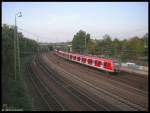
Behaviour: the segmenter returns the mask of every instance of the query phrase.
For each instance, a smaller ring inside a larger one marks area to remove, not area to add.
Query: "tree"
[[[20,106],[22,106],[27,103],[26,99],[24,93],[24,89],[21,87],[23,87],[21,83],[22,83],[21,75],[17,75],[17,79],[14,81],[15,76],[14,73],[14,37],[14,26],[11,26],[4,24],[2,26],[2,87],[3,85],[2,92],[2,103],[6,103],[11,106],[13,106],[16,108],[21,108],[19,107],[24,108]],[[21,32],[17,32],[17,35],[19,39],[20,53],[21,59],[25,60],[24,59],[25,53],[27,53],[31,55],[35,53],[33,52],[36,52],[38,45],[36,41],[26,38],[25,38]],[[22,100],[24,100],[25,98],[25,101]],[[19,102],[19,106],[18,104]]]
[[[89,54],[93,54],[93,56],[96,52],[97,45],[95,41],[95,40],[90,39],[88,42],[87,47],[88,48],[87,51]]]
[[[88,32],[86,35],[86,32],[82,30],[81,30],[75,34],[72,41],[72,48],[74,52],[83,53],[85,52],[87,47],[87,43],[88,43],[90,39],[90,35]]]
[[[110,56],[111,55],[113,50],[112,46],[112,42],[111,37],[107,34],[106,33],[103,37],[103,44],[104,48],[103,49],[103,53]]]
[[[143,39],[141,39],[144,44],[144,48],[145,48],[143,52],[143,56],[148,56],[148,33],[147,33],[141,38]]]
[[[121,43],[120,42],[116,37],[113,41],[112,46],[113,44],[113,56],[115,57],[119,57],[120,56],[121,48]]]
[[[144,50],[144,44],[139,37],[136,36],[132,38],[128,41],[128,46],[130,49],[132,53],[130,54],[132,59],[137,60],[138,60],[138,59]]]
[[[74,52],[84,53],[86,49],[86,51],[86,53],[93,54],[109,55],[109,56],[117,58],[121,58],[121,60],[128,61],[128,60],[132,60],[136,61],[139,60],[139,57],[144,57],[148,55],[148,33],[147,33],[141,38],[137,37],[137,36],[127,39],[125,39],[121,41],[116,38],[113,41],[111,38],[108,34],[105,34],[101,40],[96,40],[90,39],[90,34],[85,32],[85,31],[80,30],[74,37],[72,43],[72,47]],[[85,47],[85,40],[86,42],[86,48]]]

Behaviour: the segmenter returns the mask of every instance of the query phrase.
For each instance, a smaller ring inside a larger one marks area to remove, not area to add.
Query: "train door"
[[[97,60],[95,60],[95,65],[96,67],[100,67],[101,65],[101,61]]]
[[[107,69],[112,70],[112,64],[109,62],[104,62],[104,68]]]
[[[91,65],[92,65],[92,61],[93,63],[92,59],[88,59],[88,64]]]
[[[81,62],[80,61],[80,59],[82,58],[78,57],[77,56],[77,61]]]
[[[82,62],[81,60],[82,63],[86,63],[86,58],[82,58]]]
[[[72,60],[72,55],[70,55],[70,59]]]

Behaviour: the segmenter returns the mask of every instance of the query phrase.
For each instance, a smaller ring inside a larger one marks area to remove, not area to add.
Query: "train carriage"
[[[61,51],[58,51],[57,55],[66,59],[76,62],[89,66],[102,70],[109,72],[119,72],[120,70],[120,66],[118,62],[116,61],[111,60],[113,59],[107,59],[94,57],[83,55],[70,53]]]

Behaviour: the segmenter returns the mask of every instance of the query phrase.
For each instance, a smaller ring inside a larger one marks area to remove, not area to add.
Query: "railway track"
[[[73,89],[72,90],[68,90],[70,88],[68,88],[66,89],[69,95],[71,95],[75,97],[76,97],[76,101],[78,99],[78,102],[79,100],[81,105],[81,101],[83,106],[84,104],[85,109],[83,109],[87,111],[88,110],[97,110],[97,109],[99,110],[105,110],[107,109],[103,109],[99,106],[96,108],[98,109],[93,108],[91,105],[96,106],[97,105],[91,102],[93,101],[88,101],[92,103],[90,106],[88,103],[87,103],[82,100],[82,99],[81,97],[80,99],[78,95],[74,95],[74,93],[72,93]],[[42,65],[38,59],[36,59],[34,63],[35,64],[37,64],[41,70],[43,70],[44,73],[46,73],[45,70],[45,69]],[[67,107],[67,106],[65,106],[65,109],[68,110],[73,110],[68,108]],[[59,84],[59,86],[64,85],[64,82],[63,84]],[[59,80],[59,82],[55,80],[55,82],[61,83],[60,82]],[[49,73],[47,74],[49,75],[51,74]],[[89,100],[87,99],[86,99],[87,101]],[[57,109],[57,110],[61,111],[58,109]],[[79,110],[77,109],[75,109],[75,110]],[[34,74],[36,75],[35,72]],[[53,79],[48,79],[51,80]],[[39,81],[41,81],[40,79]],[[59,96],[58,98],[60,98]],[[48,103],[47,101],[46,103]],[[36,81],[37,81],[37,80],[36,79]],[[39,84],[39,83],[38,82],[38,84]],[[57,88],[58,88],[58,87],[57,86]],[[51,91],[52,91],[52,90],[51,89]],[[64,95],[63,94],[63,96],[64,96]],[[64,102],[65,102],[65,101],[64,100]],[[75,108],[76,108],[76,107],[75,106]],[[79,109],[80,110],[80,107]],[[45,75],[46,75],[46,74],[45,74]]]
[[[137,105],[140,109],[144,109],[138,105]],[[54,61],[54,60],[53,59],[53,61]],[[124,99],[124,101],[125,101],[125,100]]]
[[[49,58],[47,54],[43,54],[41,55],[35,56],[33,61],[31,64],[27,66],[28,71],[30,74],[30,78],[41,98],[47,107],[50,111],[72,111],[70,110],[77,111],[122,111],[120,110],[127,111],[146,111],[147,109],[139,105],[124,99],[116,95],[115,95],[108,91],[100,87],[98,87],[92,84],[86,79],[85,80],[79,77],[79,75],[75,75],[74,73],[71,73],[60,67],[59,68],[60,64],[57,61],[57,59],[55,63],[52,59],[47,59]],[[46,59],[48,60],[43,60]]]
[[[93,100],[88,96],[81,91],[84,89],[79,89],[79,86],[78,88],[75,86],[73,86],[73,83],[65,78],[64,78],[60,76],[55,76],[58,75],[57,73],[49,69],[46,65],[41,62],[40,61],[42,60],[39,60],[39,65],[41,65],[41,67],[45,69],[45,71],[49,74],[53,74],[53,76],[48,76],[50,80],[51,79],[52,79],[61,86],[71,95],[82,104],[85,105],[83,106],[87,108],[85,109],[86,111],[90,110],[95,111],[107,111],[111,110],[107,108],[102,105],[98,104],[97,102]]]
[[[35,111],[40,111],[38,110],[42,111],[40,110],[44,111],[49,110],[48,106],[47,105],[39,93],[38,89],[35,87],[37,86],[33,80],[32,77],[32,73],[30,72],[31,70],[29,62],[27,65],[26,63],[26,71],[27,73],[25,77],[26,82],[28,89],[28,93],[30,94],[32,105],[32,110]],[[34,57],[36,56],[32,56],[32,59],[36,58]]]
[[[30,79],[33,84],[35,88],[39,94],[41,98],[44,102],[47,107],[50,111],[53,110],[57,111],[58,109],[58,111],[63,110],[60,104],[57,102],[56,101],[52,94],[51,93],[47,88],[43,82],[44,81],[40,81],[42,80],[38,77],[37,76],[31,68],[31,67],[28,63],[27,68],[29,74],[30,72]],[[35,106],[38,107],[42,107],[40,106]],[[34,60],[36,58],[35,56]],[[34,61],[33,61],[34,63],[36,62]]]
[[[74,84],[75,82],[71,80],[73,82],[70,84],[68,84],[67,89],[71,90],[71,92],[72,90],[74,95],[74,93],[79,95],[77,95],[79,99],[80,96],[80,99],[85,99],[82,101],[89,102],[87,103],[91,105],[90,106],[96,107],[95,110],[104,111],[108,110],[109,111],[125,110],[137,110],[135,109],[130,107],[125,105],[125,104],[119,102],[119,104],[123,106],[120,106],[122,109],[119,109],[121,108],[114,106],[116,105],[112,105],[112,103],[110,105],[110,103],[105,101],[105,99],[107,98],[111,98],[109,96],[108,96],[105,97],[104,94],[103,95],[105,98],[104,100],[104,98],[100,98],[99,99],[99,94],[98,96],[94,95],[94,97],[88,97],[90,96],[93,95],[93,90],[91,94],[91,91],[90,93],[88,89],[84,89],[81,84],[81,86],[78,86],[79,89],[74,88],[77,87],[78,83],[76,84]],[[55,79],[59,80],[61,77],[61,80],[63,80],[67,77],[63,78],[65,77],[62,78],[60,75],[59,77]],[[114,100],[116,99],[110,99],[113,101],[111,102],[117,102],[118,104],[118,101]],[[66,81],[64,82],[67,83],[69,82],[67,81],[71,79],[70,78]],[[92,100],[93,102],[93,99],[95,104],[93,104]],[[57,74],[54,74],[53,77],[55,76]],[[73,84],[75,85],[73,86],[72,86]],[[85,85],[86,84],[82,85],[85,86]],[[70,86],[71,88],[71,89],[69,88]],[[44,66],[46,65],[45,63]],[[52,73],[54,73],[53,71]],[[77,78],[76,80],[78,80]],[[80,92],[79,90],[80,88]],[[82,90],[82,94],[81,92]],[[88,96],[86,95],[90,95]],[[103,106],[103,110],[102,108]],[[123,108],[121,107],[125,107]],[[95,105],[96,104],[98,105]]]

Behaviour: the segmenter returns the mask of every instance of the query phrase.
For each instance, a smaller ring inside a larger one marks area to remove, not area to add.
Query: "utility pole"
[[[37,50],[38,55],[39,53],[39,40],[37,36],[37,43],[38,45]]]
[[[86,35],[85,37],[85,54],[86,52]]]
[[[145,50],[145,55],[147,55],[147,46],[148,48],[147,43],[147,39],[148,39],[146,35],[145,37],[145,46],[144,44]]]
[[[14,39],[14,69],[15,81],[17,79],[17,75],[21,74],[20,73],[20,52],[19,45],[19,41],[17,33],[17,22],[16,15],[18,17],[22,17],[22,16],[21,12],[17,12],[19,13],[15,14],[15,26]]]
[[[15,22],[14,35],[14,77],[15,75],[14,79],[16,80],[16,33],[17,35],[16,31],[17,33],[16,22],[16,14],[15,17]]]

